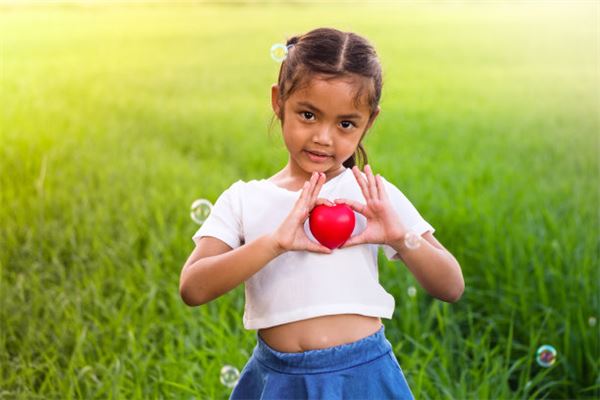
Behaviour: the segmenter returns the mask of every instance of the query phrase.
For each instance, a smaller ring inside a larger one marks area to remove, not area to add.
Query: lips
[[[307,152],[314,155],[322,157],[329,157],[331,156],[325,153],[317,152],[308,150],[304,150]]]
[[[308,159],[312,162],[317,163],[324,163],[328,162],[331,157],[332,156],[325,156],[317,155],[309,151],[304,150]]]
[[[328,156],[330,155],[320,152],[319,152],[307,150],[309,152],[316,155],[321,156]]]

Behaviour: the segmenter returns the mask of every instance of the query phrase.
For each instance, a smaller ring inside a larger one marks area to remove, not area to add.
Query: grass
[[[400,262],[389,262],[380,254],[380,281],[397,300],[393,320],[384,320],[388,337],[417,399],[455,398],[460,399],[591,398],[600,397],[600,326],[589,324],[589,317],[599,318],[599,145],[598,6],[591,2],[381,3],[367,4],[218,5],[182,3],[0,6],[0,292],[0,398],[227,398],[231,390],[219,382],[219,370],[226,364],[242,369],[256,342],[255,332],[242,329],[243,285],[199,309],[185,307],[178,294],[179,271],[193,247],[191,237],[197,228],[188,215],[191,202],[200,197],[214,201],[233,181],[269,177],[284,166],[288,156],[275,128],[269,133],[269,86],[276,80],[278,65],[268,57],[271,44],[322,25],[361,33],[375,44],[384,69],[382,113],[365,140],[371,166],[401,189],[436,230],[435,236],[456,256],[462,266],[467,288],[459,303],[447,304],[428,296]],[[558,351],[556,364],[544,369],[534,361],[537,347],[551,343]],[[414,298],[406,295],[409,285],[419,288]]]

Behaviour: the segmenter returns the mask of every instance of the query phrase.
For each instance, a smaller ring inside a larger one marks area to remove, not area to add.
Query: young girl
[[[395,185],[373,173],[368,164],[361,173],[356,165],[356,156],[367,157],[361,142],[379,113],[382,79],[381,68],[374,49],[367,40],[355,34],[321,28],[287,40],[288,55],[281,65],[278,82],[272,86],[272,107],[281,123],[283,138],[289,154],[288,165],[268,179],[235,182],[219,196],[207,220],[193,236],[196,246],[183,268],[180,280],[180,293],[186,305],[195,306],[207,303],[244,283],[246,300],[243,321],[245,329],[257,330],[257,344],[230,398],[258,398],[297,399],[306,398],[349,399],[413,398],[400,366],[385,335],[381,318],[391,319],[394,309],[394,298],[378,283],[377,252],[381,245],[388,260],[401,260],[424,288],[433,296],[447,302],[457,301],[463,293],[464,283],[459,263],[433,236],[434,229]],[[332,250],[318,243],[307,226],[310,213],[316,205],[334,206],[333,201],[346,204],[355,212],[356,222],[352,236],[340,247]],[[419,241],[417,245],[404,239],[411,236]]]

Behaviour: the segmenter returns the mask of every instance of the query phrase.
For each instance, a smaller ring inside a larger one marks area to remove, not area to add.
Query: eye
[[[300,113],[303,118],[310,120],[312,118],[310,117],[314,117],[314,114],[312,112],[306,111],[304,111]]]
[[[356,127],[356,126],[353,122],[349,121],[342,121],[341,123],[343,128],[346,129],[352,127]],[[343,125],[346,124],[348,125]]]

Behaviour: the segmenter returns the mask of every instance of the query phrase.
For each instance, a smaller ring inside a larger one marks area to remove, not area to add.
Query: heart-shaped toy
[[[332,250],[344,244],[351,235],[355,226],[355,216],[353,211],[347,204],[337,204],[334,206],[318,205],[312,209],[309,220],[309,226],[312,234],[321,244]]]

